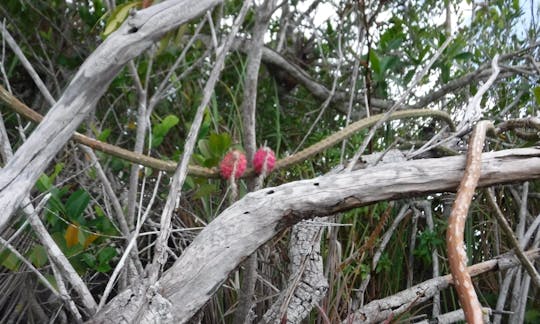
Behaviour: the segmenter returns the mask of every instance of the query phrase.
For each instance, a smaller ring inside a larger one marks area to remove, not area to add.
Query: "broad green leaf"
[[[50,179],[46,174],[42,174],[39,178],[37,182],[36,181],[36,186],[39,191],[43,193],[50,189],[52,187],[52,183]]]
[[[96,264],[96,258],[94,254],[88,253],[83,253],[81,256],[82,261],[92,268],[95,268]]]
[[[97,272],[105,273],[109,272],[112,268],[108,263],[101,263],[95,268]]]
[[[179,118],[173,115],[168,115],[157,125],[153,127],[152,134],[153,134],[152,141],[152,147],[155,148],[159,146],[162,142],[164,138],[170,130],[173,127],[178,124],[179,120]]]
[[[381,66],[379,58],[375,52],[373,51],[371,51],[369,55],[370,64],[372,69],[376,75],[380,75],[382,71],[381,70]]]
[[[111,129],[109,128],[107,128],[103,130],[97,137],[98,140],[101,141],[106,142],[109,137],[111,133]]]
[[[117,229],[113,225],[109,219],[105,216],[105,212],[98,205],[94,205],[93,209],[97,217],[92,220],[88,222],[88,226],[97,229],[94,231],[108,235],[117,235],[118,233]],[[92,234],[86,233],[91,236]],[[86,238],[87,241],[90,238]]]
[[[124,21],[127,17],[129,13],[130,9],[140,5],[141,1],[131,1],[118,6],[114,10],[110,16],[107,20],[106,24],[105,29],[102,34],[103,37],[106,37],[116,30]]]
[[[16,255],[7,250],[4,250],[0,255],[1,265],[8,269],[12,271],[14,271],[18,270],[21,261],[20,261]]]
[[[226,133],[217,134],[215,133],[211,133],[209,137],[209,147],[213,155],[216,156],[220,157],[227,152],[231,145],[232,141],[230,134]]]
[[[105,263],[107,263],[113,258],[117,255],[116,249],[112,247],[108,246],[99,252],[98,256],[98,260],[100,264]]]
[[[535,99],[537,105],[540,105],[540,86],[538,86],[533,88],[533,92]]]
[[[42,267],[46,264],[48,260],[48,256],[46,251],[44,247],[41,245],[34,245],[34,246],[31,250],[29,255],[29,259],[36,268],[38,268]]]
[[[83,189],[79,189],[72,194],[70,196],[66,202],[65,207],[66,205],[66,211],[68,219],[81,222],[82,221],[81,217],[84,211],[88,205],[90,199],[90,195]]]
[[[66,211],[64,204],[62,202],[62,198],[65,194],[65,191],[59,189],[55,187],[54,187],[50,189],[51,197],[49,201],[49,204],[53,211],[62,213],[62,215],[64,215]]]
[[[55,163],[54,172],[50,175],[50,179],[52,183],[64,168],[64,163],[57,163],[56,165]]]
[[[198,148],[204,158],[208,158],[212,157],[212,155],[210,147],[209,140],[205,139],[202,139],[198,141]]]

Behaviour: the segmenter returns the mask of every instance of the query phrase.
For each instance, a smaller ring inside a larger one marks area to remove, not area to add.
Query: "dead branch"
[[[432,298],[438,292],[449,287],[452,282],[452,277],[450,274],[428,280],[396,294],[382,299],[373,301],[351,314],[343,323],[351,324],[364,323],[370,323],[383,321],[391,316],[396,316],[411,308],[412,306],[420,304]],[[465,270],[473,276],[477,276],[484,273],[492,271],[503,271],[520,265],[520,261],[511,253],[507,253],[492,259],[469,267]],[[526,252],[527,258],[534,259],[540,258],[540,249],[534,249]]]
[[[160,288],[158,292],[172,303],[172,309],[175,320],[179,322],[187,321],[199,308],[203,306],[237,266],[248,256],[283,229],[293,225],[301,220],[314,217],[330,215],[379,201],[426,195],[430,193],[455,190],[464,172],[465,156],[392,163],[344,174],[332,175],[288,183],[277,187],[263,189],[249,194],[228,208],[202,231],[169,270],[165,272],[159,282]],[[528,148],[486,153],[482,156],[482,174],[478,186],[484,186],[540,178],[540,149]],[[105,308],[110,310],[120,305],[114,300]],[[127,297],[121,294],[118,299]]]

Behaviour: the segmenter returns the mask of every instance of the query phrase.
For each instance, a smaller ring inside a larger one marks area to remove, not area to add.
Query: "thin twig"
[[[7,29],[3,24],[0,24],[0,30],[2,33],[3,37],[11,48],[14,53],[21,62],[40,91],[48,103],[49,105],[53,106],[56,102],[39,76],[20,48]]]
[[[157,281],[162,268],[166,261],[166,244],[170,235],[172,214],[174,209],[179,206],[182,187],[187,175],[188,165],[196,143],[197,137],[203,118],[204,112],[210,100],[221,71],[224,65],[224,61],[235,36],[239,29],[249,8],[251,7],[252,1],[245,0],[241,9],[231,29],[231,31],[224,43],[218,50],[219,54],[203,91],[203,98],[198,108],[192,123],[184,148],[184,152],[181,160],[175,172],[171,185],[169,194],[162,213],[161,222],[160,234],[156,240],[154,259],[149,274],[150,283],[154,283]]]
[[[157,195],[157,191],[159,187],[161,180],[162,173],[160,172],[156,181],[153,193],[147,209],[145,213],[142,217],[137,223],[135,228],[131,235],[130,239],[121,258],[115,268],[109,280],[101,298],[98,308],[98,312],[104,306],[107,301],[108,297],[114,286],[116,279],[120,273],[123,268],[128,256],[129,256],[131,251],[135,246],[140,231],[145,221],[148,217],[154,200]]]
[[[492,188],[490,188],[485,190],[488,200],[489,205],[491,206],[494,211],[495,216],[497,220],[502,227],[503,230],[508,237],[516,255],[524,267],[531,277],[534,283],[538,287],[540,287],[540,274],[536,270],[531,262],[525,255],[515,235],[507,221],[498,205]]]
[[[390,116],[405,100],[420,81],[427,74],[431,67],[440,56],[444,50],[450,43],[455,37],[449,37],[441,46],[427,63],[422,70],[418,72],[413,80],[406,90],[400,95],[398,99],[379,121],[373,126],[360,147],[353,157],[349,162],[347,169],[350,172],[358,160],[365,150],[367,146],[375,134],[376,131]]]

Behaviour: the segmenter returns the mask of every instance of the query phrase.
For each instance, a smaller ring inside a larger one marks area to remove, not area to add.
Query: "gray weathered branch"
[[[375,300],[357,310],[346,319],[343,323],[375,323],[390,319],[407,311],[412,307],[420,304],[430,299],[437,293],[442,290],[447,288],[452,283],[452,279],[451,275],[445,275],[428,280],[396,294],[379,300]],[[506,253],[490,260],[468,267],[467,270],[473,277],[491,271],[503,271],[520,265],[519,260],[511,253]],[[540,256],[540,249],[533,249],[526,252],[527,256],[532,259],[538,259]]]
[[[179,321],[186,321],[207,301],[239,263],[280,231],[306,218],[329,215],[356,207],[384,200],[396,199],[407,196],[417,196],[435,192],[455,190],[462,176],[465,163],[465,156],[392,163],[346,174],[340,174],[293,182],[272,188],[268,188],[249,194],[226,210],[203,230],[170,269],[165,273],[160,281],[162,295],[171,301],[175,319]],[[531,148],[500,151],[483,154],[482,175],[478,186],[486,186],[536,178],[540,178],[540,149]]]

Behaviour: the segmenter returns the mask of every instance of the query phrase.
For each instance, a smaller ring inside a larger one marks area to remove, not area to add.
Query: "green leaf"
[[[205,159],[213,157],[212,156],[212,155],[210,147],[209,140],[205,139],[200,139],[202,140],[199,140],[197,145],[199,150],[201,153],[201,154]]]
[[[16,255],[12,253],[8,250],[4,250],[0,255],[0,260],[2,260],[0,264],[6,268],[12,271],[17,271],[21,262]]]
[[[540,105],[540,86],[533,88],[533,92],[535,99],[537,105]]]
[[[107,20],[104,31],[101,35],[105,38],[117,29],[118,29],[127,17],[129,13],[130,9],[140,5],[140,1],[131,1],[116,7],[110,16]]]
[[[52,183],[50,179],[46,174],[42,174],[39,178],[36,184],[37,189],[42,193],[47,191],[52,187]]]
[[[230,134],[226,133],[216,134],[218,133],[211,133],[209,137],[209,147],[213,155],[213,156],[217,156],[220,157],[227,152],[231,145],[232,141]]]
[[[375,52],[373,51],[371,51],[369,55],[369,58],[373,72],[377,75],[380,75],[382,71],[381,70],[381,66],[379,58]]]
[[[90,267],[93,268],[95,268],[96,264],[96,258],[93,254],[89,253],[83,253],[81,256],[82,261]]]
[[[63,169],[64,167],[64,163],[57,163],[54,168],[54,172],[51,174],[50,178],[51,182],[52,180],[53,182],[60,173]]]
[[[31,250],[29,255],[29,259],[36,268],[40,268],[46,264],[48,260],[48,256],[45,249],[42,245],[35,245]]]
[[[105,128],[97,137],[97,138],[99,141],[106,142],[109,137],[111,133],[111,129],[109,128]]]
[[[77,222],[82,223],[81,217],[88,204],[90,200],[90,196],[84,189],[80,189],[71,194],[66,202],[65,207],[66,205],[66,211],[68,219],[74,221],[79,221]]]
[[[200,186],[194,195],[194,198],[197,199],[205,197],[208,197],[217,192],[218,192],[218,188],[216,184],[205,183],[205,184],[200,185]]]
[[[170,130],[173,127],[178,124],[179,118],[174,115],[168,115],[157,125],[153,127],[152,134],[153,135],[152,140],[151,146],[154,148],[158,147],[162,142],[164,138]]]
[[[462,52],[455,55],[454,58],[456,60],[460,60],[465,61],[469,60],[473,58],[473,54],[471,52],[465,51],[467,52]]]
[[[64,204],[63,204],[61,199],[64,194],[62,191],[55,187],[54,187],[50,189],[51,197],[48,204],[49,206],[50,211],[54,213],[60,213],[61,215],[65,215],[66,211]]]
[[[117,255],[116,249],[112,247],[108,246],[101,250],[98,255],[98,259],[99,263],[107,263],[113,258]]]
[[[96,267],[96,271],[103,273],[105,273],[109,272],[112,268],[109,264],[105,263],[104,264],[100,264]]]

